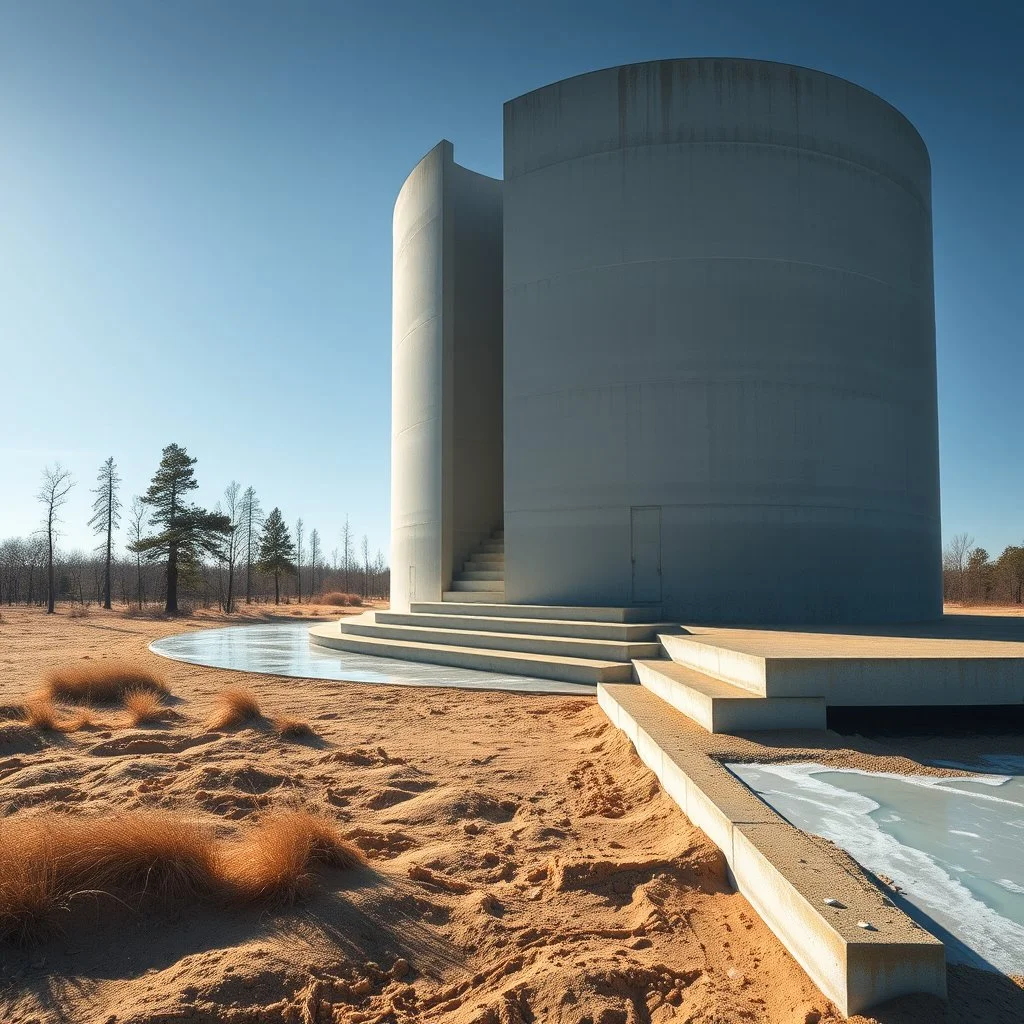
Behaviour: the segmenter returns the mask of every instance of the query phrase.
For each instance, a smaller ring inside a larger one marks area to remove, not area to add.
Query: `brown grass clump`
[[[123,700],[127,693],[143,690],[166,696],[170,692],[165,682],[148,668],[129,662],[112,661],[87,665],[74,665],[50,671],[45,680],[45,690],[52,699],[86,703],[111,703]]]
[[[44,693],[29,698],[24,705],[24,717],[26,724],[32,728],[42,731],[56,732],[64,730],[57,717],[57,711],[48,695]]]
[[[286,739],[298,739],[311,738],[316,736],[315,730],[306,722],[300,719],[287,716],[280,716],[274,719],[274,728],[279,737]]]
[[[355,845],[343,838],[333,821],[303,810],[275,812],[265,817],[240,840],[230,846],[223,859],[224,879],[235,898],[248,902],[269,900],[284,903],[292,903],[311,885],[315,866],[350,868],[363,862],[363,855]]]
[[[24,941],[41,937],[54,928],[61,913],[72,909],[77,898],[107,896],[122,904],[138,908],[145,904],[180,907],[216,890],[219,884],[217,855],[209,836],[197,826],[174,814],[149,812],[129,812],[102,818],[81,818],[57,814],[20,819],[5,819],[0,825],[0,935]]]
[[[127,692],[124,699],[125,706],[134,726],[160,722],[168,715],[161,695],[150,690],[139,689]]]
[[[329,592],[315,599],[313,603],[342,607],[347,606],[362,606],[362,600],[359,595],[340,592]]]
[[[277,811],[231,842],[218,841],[206,830],[178,813],[134,811],[102,817],[87,818],[57,814],[0,819],[0,936],[22,942],[45,937],[84,899],[108,899],[134,910],[183,908],[201,901],[225,904],[259,901],[292,902],[310,885],[316,865],[349,868],[363,861],[360,850],[340,836],[334,822],[305,811]]]
[[[259,720],[263,717],[255,694],[248,688],[233,687],[223,690],[219,696],[221,707],[208,724],[212,730],[237,727],[247,722]]]

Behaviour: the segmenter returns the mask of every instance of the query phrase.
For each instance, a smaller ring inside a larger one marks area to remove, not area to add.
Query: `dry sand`
[[[369,857],[367,869],[324,875],[319,889],[295,908],[252,911],[187,906],[177,916],[80,918],[63,935],[30,949],[0,943],[0,1021],[9,1022],[337,1021],[563,1022],[609,1024],[672,1020],[726,1024],[741,1021],[803,1024],[840,1018],[725,877],[721,855],[664,794],[592,699],[385,687],[261,676],[185,665],[148,654],[147,644],[158,636],[224,624],[215,614],[172,621],[92,611],[82,619],[3,607],[0,625],[0,701],[9,720],[0,723],[0,814],[35,815],[57,809],[79,815],[157,806],[192,813],[226,835],[268,807],[301,803],[332,815]],[[139,658],[166,676],[179,718],[161,725],[130,729],[124,711],[100,710],[104,727],[63,736],[42,736],[10,718],[47,669],[86,659]],[[1024,1021],[1024,992],[1017,981],[968,969],[950,971],[951,1002],[907,998],[856,1022],[889,1024]],[[716,754],[762,760],[796,756],[869,767],[922,770],[912,758],[936,756],[922,739],[914,748],[802,732],[798,754],[776,736],[769,748],[747,740],[714,740]],[[220,690],[242,684],[253,688],[265,713],[302,717],[316,729],[317,740],[282,741],[265,725],[209,734],[205,729]]]

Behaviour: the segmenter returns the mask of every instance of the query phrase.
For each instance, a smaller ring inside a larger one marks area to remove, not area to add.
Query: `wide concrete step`
[[[504,542],[502,540],[485,542],[476,550],[480,553],[504,554]]]
[[[511,604],[497,601],[486,604],[468,604],[475,599],[452,594],[453,602],[466,601],[465,607],[448,602],[448,591],[445,603],[433,602],[412,602],[410,611],[418,613],[458,614],[493,616],[501,618],[525,618],[601,622],[630,623],[650,623],[660,618],[660,609],[655,608],[605,607],[550,605]]]
[[[503,585],[503,581],[500,577],[495,580],[471,580],[456,579],[452,581],[452,591],[470,591],[496,593],[503,593],[504,589]]]
[[[386,638],[395,640],[520,652],[629,663],[633,658],[653,658],[661,651],[657,642],[624,642],[608,640],[444,628],[413,625],[402,625],[342,619],[340,625],[340,633]]]
[[[765,658],[732,650],[706,642],[688,634],[667,634],[658,636],[672,661],[760,696],[767,696]]]
[[[730,733],[765,730],[792,729],[826,729],[826,709],[824,698],[774,698],[764,697],[670,660],[635,660],[634,664],[640,683],[663,700],[711,733]]]
[[[448,629],[475,630],[608,640],[624,642],[654,641],[659,630],[665,628],[663,624],[641,623],[623,623],[561,619],[541,619],[464,614],[426,613],[378,611],[376,615],[376,622],[400,625],[417,625]]]
[[[642,761],[655,773],[667,793],[722,852],[737,887],[819,988],[846,1015],[861,1013],[886,1000],[919,992],[943,997],[947,991],[944,945],[900,911],[844,853],[810,837],[784,820],[705,750],[697,727],[644,686],[602,683],[598,688],[598,702],[613,723],[629,737]]]
[[[474,592],[461,590],[457,591],[443,591],[442,598],[442,603],[432,603],[439,607],[449,607],[451,603],[474,605],[478,604],[489,605],[493,602],[503,600],[505,591],[494,591],[490,590]]]
[[[494,570],[503,571],[505,564],[504,556],[494,555],[474,555],[465,561],[462,567],[463,571],[481,571]]]
[[[504,581],[504,572],[500,570],[487,569],[489,570],[479,570],[463,571],[455,578],[459,581]]]
[[[310,633],[311,640],[319,645],[362,654],[408,661],[417,661],[485,671],[588,684],[628,680],[632,677],[632,665],[600,659],[588,659],[454,645],[427,643],[345,633],[313,629]]]

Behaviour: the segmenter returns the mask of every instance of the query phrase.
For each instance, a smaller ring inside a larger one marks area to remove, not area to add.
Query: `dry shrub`
[[[332,821],[305,811],[282,811],[271,814],[234,841],[217,841],[210,832],[181,815],[169,812],[132,811],[103,817],[87,818],[55,814],[0,819],[0,936],[27,942],[47,935],[79,899],[106,897],[135,910],[189,907],[200,901],[226,903],[262,901],[291,902],[310,885],[317,865],[347,869],[363,861],[361,851],[342,837]]]
[[[342,607],[349,606],[362,606],[362,598],[358,595],[335,591],[327,593],[316,599],[313,603]]]
[[[86,605],[82,604],[74,604],[69,607],[67,614],[68,618],[81,618],[88,617],[89,611]]]
[[[106,895],[126,905],[139,907],[147,903],[170,907],[187,904],[218,889],[217,855],[209,836],[197,826],[179,816],[167,813],[128,812],[101,818],[82,818],[56,814],[20,819],[5,819],[0,825],[0,934],[20,940],[40,938],[55,927],[59,915],[71,909],[76,898]]]
[[[287,716],[278,716],[274,721],[274,728],[279,737],[286,739],[298,739],[311,738],[316,736],[315,730],[306,722],[300,719]]]
[[[47,694],[37,694],[27,700],[24,706],[24,717],[27,725],[37,730],[55,732],[64,730],[58,720],[56,708]]]
[[[269,900],[286,903],[293,902],[311,883],[315,866],[350,868],[364,861],[361,851],[342,836],[333,821],[302,810],[272,812],[259,822],[242,838],[229,846],[223,858],[224,880],[235,898],[248,902]]]
[[[150,690],[136,689],[125,693],[124,703],[134,726],[160,722],[166,717],[167,712],[161,695]]]
[[[144,666],[130,662],[112,661],[85,665],[74,665],[50,671],[45,680],[45,687],[51,699],[88,703],[110,703],[123,700],[128,692],[145,690],[164,696],[169,695],[169,688],[159,676]]]
[[[230,687],[219,694],[220,708],[209,722],[209,729],[233,728],[243,724],[261,719],[262,715],[256,696],[251,689],[239,687]]]

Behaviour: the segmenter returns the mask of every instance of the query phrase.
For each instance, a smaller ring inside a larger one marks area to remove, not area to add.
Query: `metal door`
[[[661,507],[657,506],[631,507],[632,602],[638,604],[658,604],[662,598],[661,550]]]

